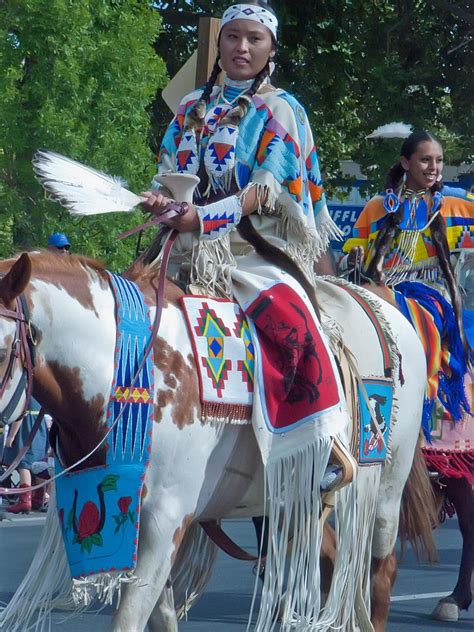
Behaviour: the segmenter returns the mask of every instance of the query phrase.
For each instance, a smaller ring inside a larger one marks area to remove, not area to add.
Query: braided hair
[[[213,68],[199,100],[197,100],[188,113],[186,118],[185,125],[185,129],[198,129],[203,126],[206,110],[209,103],[213,88],[222,69],[219,62],[220,58],[220,54],[218,52]],[[222,120],[222,124],[229,124],[238,126],[240,122],[247,112],[253,96],[257,93],[261,86],[270,75],[269,59],[263,69],[257,74],[251,87],[245,94],[239,96],[237,103],[226,115]],[[262,7],[274,14],[273,10],[270,6],[267,0],[245,0],[245,4],[254,5]],[[272,33],[271,35],[273,48],[276,49],[277,43]],[[219,47],[222,30],[219,34],[217,45]]]

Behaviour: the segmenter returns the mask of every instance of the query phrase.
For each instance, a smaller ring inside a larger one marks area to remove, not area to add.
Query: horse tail
[[[315,290],[313,285],[296,263],[286,252],[270,243],[257,232],[248,216],[244,216],[237,225],[237,229],[241,237],[252,245],[257,253],[264,259],[272,265],[278,267],[289,274],[298,281],[305,291],[314,309],[319,320],[320,320],[320,311],[316,296]]]
[[[201,596],[207,584],[211,579],[213,567],[216,560],[218,550],[216,545],[209,538],[198,523],[193,523],[187,530],[179,549],[171,573],[171,581],[173,590],[174,606],[179,620],[185,617],[188,611]]]
[[[422,452],[420,442],[418,442],[416,447],[412,466],[403,492],[400,511],[399,533],[401,542],[402,558],[406,550],[406,542],[410,542],[418,561],[421,557],[431,563],[438,560],[437,551],[433,536],[433,530],[439,523],[437,502]]]

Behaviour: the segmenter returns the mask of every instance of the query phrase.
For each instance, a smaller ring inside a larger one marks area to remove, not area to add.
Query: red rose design
[[[99,511],[95,503],[87,501],[84,505],[79,516],[78,523],[78,538],[81,540],[86,537],[96,533],[99,523]]]
[[[122,514],[126,514],[130,505],[133,499],[129,496],[126,497],[121,497],[118,501],[118,505],[120,510]]]

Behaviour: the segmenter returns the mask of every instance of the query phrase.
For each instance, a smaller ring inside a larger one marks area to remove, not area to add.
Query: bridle
[[[8,309],[0,304],[0,316],[14,320],[16,324],[15,336],[12,345],[5,374],[0,383],[0,401],[2,400],[7,389],[12,381],[15,368],[18,362],[22,365],[22,373],[14,391],[4,409],[0,413],[0,427],[22,419],[27,414],[33,386],[33,375],[35,359],[36,331],[30,319],[29,309],[25,297],[21,295],[15,299],[15,309]],[[18,405],[24,393],[25,401],[21,412],[16,419],[10,419]]]

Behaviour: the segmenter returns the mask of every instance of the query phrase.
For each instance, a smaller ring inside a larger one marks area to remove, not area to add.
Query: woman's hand
[[[364,248],[361,246],[357,246],[352,248],[348,256],[348,268],[349,270],[357,266],[360,267],[364,259]]]
[[[192,204],[188,204],[188,211],[183,215],[179,215],[168,217],[165,215],[162,220],[163,224],[180,232],[190,232],[199,230],[200,226],[199,219],[196,212],[196,207]],[[159,191],[153,192],[147,191],[140,194],[142,198],[147,198],[141,205],[146,211],[155,215],[161,215],[168,205],[175,202],[175,201],[162,195]]]
[[[158,191],[150,192],[152,191],[141,192],[140,196],[145,199],[141,204],[145,211],[158,216],[169,203],[173,202],[173,200],[165,196]]]
[[[188,209],[184,215],[181,215],[163,219],[163,223],[171,228],[176,230],[179,232],[190,232],[200,230],[200,224],[195,205],[187,203]]]

